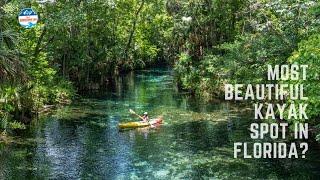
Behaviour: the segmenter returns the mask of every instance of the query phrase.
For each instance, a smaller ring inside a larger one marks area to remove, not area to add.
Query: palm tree
[[[16,48],[16,35],[10,28],[11,26],[9,25],[7,17],[5,12],[1,7],[4,7],[8,1],[0,0],[0,78],[0,82],[9,81],[13,82],[17,81],[21,81],[25,76],[24,77],[25,74],[23,68],[23,63],[19,58],[19,54],[17,49]]]

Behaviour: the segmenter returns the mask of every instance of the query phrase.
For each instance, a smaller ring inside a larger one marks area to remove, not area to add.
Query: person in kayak
[[[143,122],[149,122],[149,119],[147,111],[146,113],[145,111],[142,117],[143,118]]]

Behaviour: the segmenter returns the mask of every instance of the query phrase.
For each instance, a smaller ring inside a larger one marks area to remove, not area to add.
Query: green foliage
[[[1,119],[0,125],[0,129],[6,130],[7,129],[8,121],[8,113],[1,111],[0,112],[0,121]]]
[[[184,87],[195,90],[200,94],[206,95],[211,94],[211,98],[216,97],[221,97],[223,93],[223,83],[266,83],[266,64],[282,64],[286,63],[287,59],[296,48],[298,43],[313,33],[317,32],[319,21],[309,10],[316,6],[315,2],[311,1],[305,2],[279,1],[263,1],[253,0],[246,3],[233,3],[222,5],[220,1],[216,1],[212,4],[208,2],[208,8],[216,9],[216,11],[200,11],[196,9],[189,14],[196,14],[192,21],[194,24],[188,30],[176,29],[188,34],[181,35],[179,38],[187,38],[183,43],[184,49],[180,53],[186,53],[191,57],[186,64],[181,60],[181,56],[176,64],[176,68],[179,72],[185,69],[185,73],[178,73]],[[224,27],[215,31],[194,34],[198,28],[205,29],[211,29],[215,27]],[[219,17],[224,17],[219,19],[219,23],[207,23],[201,24],[204,15],[208,15],[208,12],[210,15],[205,21],[214,21]],[[227,15],[222,16],[225,11],[232,12],[233,9],[237,9],[238,18]],[[224,39],[201,38],[202,34],[206,36],[209,34],[213,37],[219,37]],[[231,25],[226,23],[234,21]],[[210,45],[213,41],[216,43]],[[192,65],[193,70],[190,69]]]
[[[52,104],[69,102],[75,92],[71,84],[59,77],[57,73],[58,69],[52,65],[52,59],[49,52],[46,51],[42,45],[45,32],[45,25],[40,22],[39,25],[31,29],[23,29],[16,23],[16,15],[20,10],[19,5],[14,1],[2,3],[0,22],[1,20],[0,35],[0,73],[1,77],[0,92],[0,120],[1,118],[0,130],[17,129],[25,129],[24,123],[30,121],[33,115],[37,113],[46,104]],[[42,8],[38,6],[36,8]]]
[[[197,78],[198,78],[195,71],[194,72],[194,68],[192,64],[192,57],[185,53],[181,53],[183,54],[180,54],[179,59],[176,63],[175,66],[175,72],[176,72],[178,76],[182,77],[181,80],[182,84],[184,87],[189,89],[193,87],[192,84],[195,82],[197,82]]]
[[[228,1],[213,0],[211,1],[190,1],[186,3],[175,1],[170,1],[170,6],[169,10],[173,15],[175,21],[174,28],[174,36],[176,40],[177,60],[175,64],[175,70],[183,88],[191,90],[195,92],[209,101],[214,98],[223,98],[224,92],[224,83],[251,84],[267,84],[267,64],[275,65],[290,64],[305,64],[309,65],[308,76],[308,80],[289,82],[295,84],[304,84],[306,90],[305,95],[309,97],[307,102],[310,106],[307,113],[310,116],[308,122],[312,125],[318,124],[317,119],[319,119],[320,110],[319,77],[319,61],[320,57],[319,52],[319,26],[320,22],[319,17],[319,2],[311,0],[307,1],[270,1],[272,0]],[[190,17],[188,22],[179,20],[182,18],[186,19],[185,16]],[[291,102],[291,100],[286,100],[286,102]],[[296,104],[301,101],[295,101]]]
[[[320,34],[316,34],[309,37],[308,39],[301,42],[297,51],[296,50],[288,60],[288,63],[293,64],[308,64],[307,73],[307,77],[305,81],[301,79],[290,83],[294,84],[302,84],[305,86],[304,95],[309,98],[306,102],[296,101],[294,103],[307,103],[309,107],[308,107],[306,112],[311,120],[316,121],[320,116],[320,93],[319,89],[320,71]],[[312,122],[315,123],[317,122]]]
[[[15,121],[9,123],[9,128],[12,129],[26,129],[26,127],[23,123]]]
[[[167,14],[165,4],[162,0],[93,1],[58,1],[41,4],[35,1],[1,1],[0,30],[0,96],[2,101],[0,105],[1,117],[4,120],[0,129],[5,129],[18,126],[13,120],[24,122],[39,111],[45,104],[69,103],[77,90],[94,89],[105,86],[107,82],[121,72],[145,67],[151,65],[156,61],[160,61],[169,54],[168,45],[172,41],[171,37],[172,17]],[[17,22],[17,15],[24,7],[31,7],[39,13],[40,20],[35,28],[23,29]]]

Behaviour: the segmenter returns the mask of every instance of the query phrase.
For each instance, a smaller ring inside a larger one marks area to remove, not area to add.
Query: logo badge
[[[25,28],[30,28],[34,27],[37,23],[39,19],[39,18],[36,12],[31,8],[26,8],[22,10],[19,15],[18,19],[21,26]]]

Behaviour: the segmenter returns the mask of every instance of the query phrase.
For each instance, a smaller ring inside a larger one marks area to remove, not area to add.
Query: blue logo
[[[39,18],[36,12],[31,8],[26,8],[22,10],[21,11],[18,18],[20,25],[25,28],[30,28],[34,27],[37,23],[39,19]]]

